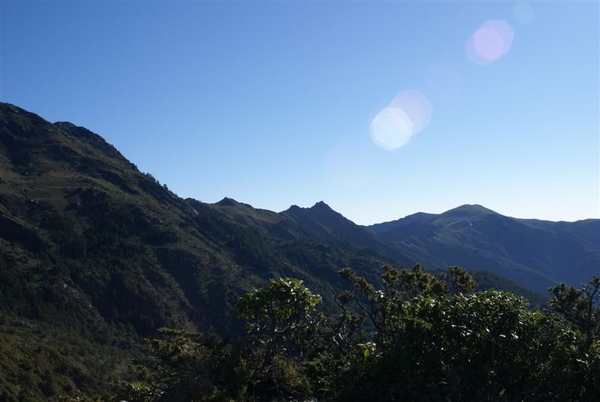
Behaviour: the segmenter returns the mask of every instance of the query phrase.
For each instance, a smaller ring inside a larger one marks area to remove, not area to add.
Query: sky
[[[142,171],[151,174],[181,197],[213,203],[227,196],[259,208],[280,212],[295,204],[306,208],[322,200],[353,222],[364,225],[394,220],[418,212],[440,213],[463,204],[479,204],[504,215],[558,221],[600,218],[600,54],[599,3],[595,1],[322,1],[54,1],[0,0],[0,101],[15,104],[52,122],[69,121],[101,135]]]

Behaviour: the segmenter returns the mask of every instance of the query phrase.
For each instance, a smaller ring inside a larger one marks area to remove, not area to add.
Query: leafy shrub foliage
[[[311,292],[299,279],[287,278],[273,280],[263,288],[249,292],[239,300],[238,311],[247,323],[247,337],[236,343],[221,342],[180,331],[162,329],[162,338],[150,342],[152,361],[137,365],[137,380],[122,384],[123,398],[134,401],[261,401],[294,400],[369,401],[373,400],[486,401],[541,400],[556,401],[593,401],[600,393],[600,311],[600,278],[595,278],[580,289],[560,285],[550,290],[552,310],[532,310],[524,298],[508,293],[491,290],[474,292],[476,284],[468,272],[455,266],[439,276],[426,272],[419,266],[404,270],[384,265],[380,289],[346,267],[339,273],[348,283],[348,290],[336,295],[338,315],[326,315],[319,311],[321,297]]]

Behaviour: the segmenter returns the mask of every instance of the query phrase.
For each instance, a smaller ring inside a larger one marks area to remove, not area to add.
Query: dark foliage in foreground
[[[319,311],[320,296],[313,293],[298,280],[287,278],[272,281],[265,287],[248,293],[238,302],[238,311],[247,322],[247,336],[242,342],[232,344],[181,331],[163,329],[160,338],[149,342],[152,359],[136,366],[136,380],[121,383],[122,397],[131,401],[255,401],[298,400],[365,401],[377,400],[438,401],[593,401],[600,393],[600,278],[596,277],[579,289],[561,284],[549,290],[551,311],[532,310],[523,297],[492,290],[474,292],[475,282],[465,270],[454,266],[442,275],[433,275],[416,266],[409,270],[384,266],[380,289],[348,268],[339,272],[348,283],[348,290],[336,295],[339,310],[337,315],[325,315]]]

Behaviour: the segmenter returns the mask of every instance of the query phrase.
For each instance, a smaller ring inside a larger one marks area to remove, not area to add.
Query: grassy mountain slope
[[[596,240],[600,235],[600,220],[589,220],[570,223],[521,220],[504,216],[478,205],[465,205],[441,214],[417,214],[397,221],[373,225],[371,229],[403,250],[413,250],[413,255],[433,259],[437,265],[457,264],[473,269],[485,269],[515,281],[525,287],[542,293],[558,281],[577,285],[600,273],[600,243]]]

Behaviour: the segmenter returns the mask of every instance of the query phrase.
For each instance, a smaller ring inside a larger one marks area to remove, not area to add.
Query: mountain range
[[[2,103],[0,107],[0,338],[0,366],[5,375],[0,381],[0,395],[33,395],[42,400],[61,393],[73,394],[77,390],[101,392],[111,374],[118,372],[138,348],[140,338],[151,336],[161,327],[174,327],[234,338],[242,328],[234,308],[237,298],[245,292],[263,285],[268,279],[288,276],[302,279],[307,286],[324,297],[326,308],[334,308],[333,295],[345,287],[337,272],[347,266],[372,281],[377,281],[384,263],[407,268],[417,263],[432,271],[457,264],[472,271],[482,288],[508,289],[526,296],[534,304],[543,305],[546,289],[559,282],[577,285],[600,273],[600,219],[591,219],[575,222],[554,222],[509,218],[478,205],[463,205],[441,214],[418,213],[395,221],[369,226],[356,225],[321,201],[309,208],[293,206],[282,212],[265,211],[229,198],[213,204],[179,197],[149,174],[141,171],[98,134],[66,122],[51,123],[14,105]]]
[[[435,266],[458,265],[475,269],[485,269],[512,280],[530,289],[543,293],[549,287],[559,282],[577,285],[600,273],[600,223],[598,219],[591,219],[574,222],[554,222],[506,217],[479,205],[464,205],[438,215],[418,213],[396,221],[374,225],[369,228],[389,241],[406,254]]]

